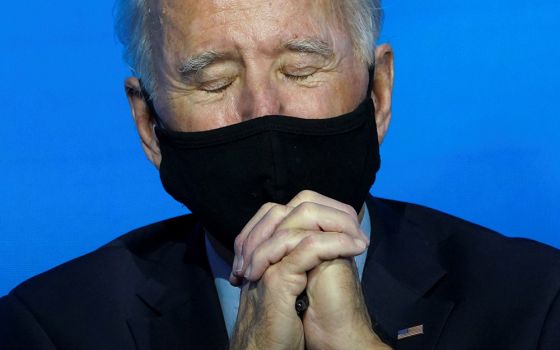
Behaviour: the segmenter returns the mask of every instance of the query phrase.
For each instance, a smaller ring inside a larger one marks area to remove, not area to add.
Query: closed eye
[[[220,93],[224,91],[232,85],[235,79],[230,79],[226,81],[220,80],[222,81],[208,83],[204,84],[201,84],[200,89],[205,92],[215,94]]]
[[[284,76],[288,79],[296,81],[300,81],[305,80],[313,76],[315,72],[313,72],[313,73],[305,75],[296,75],[284,73]]]

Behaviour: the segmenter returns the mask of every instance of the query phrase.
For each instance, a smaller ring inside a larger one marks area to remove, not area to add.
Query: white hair
[[[156,89],[156,83],[154,76],[152,49],[149,20],[151,10],[149,2],[154,0],[116,0],[114,10],[116,35],[123,46],[123,57],[134,75],[142,81],[143,86],[153,99]],[[379,36],[381,28],[383,14],[381,6],[381,0],[332,0],[331,5],[344,26],[348,26],[352,37],[354,49],[359,58],[370,66],[374,66],[374,51],[375,43]]]

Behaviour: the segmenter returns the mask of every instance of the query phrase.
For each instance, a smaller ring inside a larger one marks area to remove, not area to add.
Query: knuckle
[[[276,205],[269,210],[269,214],[274,218],[279,218],[284,216],[286,211],[286,207],[280,205]]]
[[[279,229],[274,233],[274,237],[282,241],[289,237],[291,230],[287,229]]]
[[[310,235],[303,240],[302,243],[304,245],[305,249],[311,250],[316,249],[319,245],[319,237],[316,235]]]
[[[316,206],[314,203],[310,202],[303,202],[297,208],[299,213],[304,215],[308,216],[312,215],[316,208]]]
[[[313,198],[315,197],[317,193],[311,190],[304,190],[299,193],[299,195],[303,198]]]
[[[263,204],[260,209],[266,211],[270,210],[272,208],[277,204],[272,202],[268,202],[264,204]]]
[[[303,203],[301,202],[311,201],[316,196],[316,192],[314,192],[310,190],[302,190],[304,191],[300,191],[294,198],[294,201],[296,202]]]

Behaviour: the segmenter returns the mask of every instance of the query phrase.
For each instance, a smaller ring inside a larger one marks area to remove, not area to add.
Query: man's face
[[[378,140],[380,144],[385,135],[391,118],[391,98],[393,83],[393,55],[390,45],[380,45],[375,51],[375,75],[371,91],[367,91],[368,71],[366,63],[356,55],[348,25],[342,24],[332,11],[330,0],[154,0],[150,10],[154,71],[157,84],[155,108],[168,128],[179,131],[202,131],[226,126],[261,116],[278,114],[306,118],[327,118],[353,111],[368,94],[374,99]],[[128,78],[125,83],[128,98],[145,153],[158,169],[162,158],[153,128],[154,118],[140,92],[140,84],[137,78]]]
[[[260,116],[278,114],[310,118],[324,118],[338,115],[351,111],[365,98],[368,79],[367,65],[355,55],[350,34],[330,10],[329,0],[285,0],[281,1],[257,0],[161,0],[159,4],[159,27],[153,36],[156,67],[156,80],[159,84],[156,108],[169,128],[182,131],[199,131],[222,127]]]

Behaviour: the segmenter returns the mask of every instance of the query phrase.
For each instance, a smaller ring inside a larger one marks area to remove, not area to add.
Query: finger
[[[269,266],[278,262],[284,257],[294,250],[295,247],[304,239],[314,234],[321,234],[322,232],[307,230],[302,230],[294,229],[292,230],[284,230],[276,233],[268,240],[264,242],[256,248],[252,255],[247,260],[247,267],[244,272],[244,277],[252,276],[253,280],[258,280]]]
[[[242,262],[233,274],[238,277],[246,276],[247,267],[251,262],[254,252],[259,245],[269,241],[279,245],[279,249],[276,253],[282,252],[286,255],[302,240],[307,237],[307,234],[286,234],[291,231],[296,233],[309,231],[340,232],[361,240],[368,246],[369,241],[357,222],[350,215],[343,211],[315,203],[305,202],[295,208],[276,206],[269,211],[254,228],[246,240],[242,250],[242,258],[238,260]],[[259,266],[259,271],[278,261],[283,257],[274,255],[270,261],[263,260],[263,264]],[[271,236],[277,236],[278,231],[285,233],[272,241]]]
[[[345,212],[357,221],[358,221],[358,216],[354,208],[351,206],[316,192],[309,190],[305,190],[298,193],[286,206],[296,207],[303,203],[307,202],[311,202],[334,208]]]
[[[367,247],[362,240],[353,239],[352,237],[338,233],[329,232],[308,237],[298,244],[291,254],[287,255],[281,262],[285,267],[287,273],[292,273],[296,274],[309,271],[316,267],[324,261],[328,261],[340,258],[346,258],[356,256],[364,252]]]
[[[261,242],[268,238],[273,231],[261,224],[258,233],[255,237],[251,238],[252,242],[246,246],[245,242],[248,237],[253,235],[252,231],[270,211],[280,205],[275,203],[265,203],[245,226],[241,232],[236,238],[234,247],[235,251],[234,263],[232,268],[234,275],[242,276],[244,269],[244,263],[247,257],[251,255],[254,248]],[[313,191],[305,190],[298,193],[286,206],[289,207],[295,207],[307,202],[315,202],[322,205],[332,207],[347,213],[351,217],[358,221],[357,215],[353,207],[325,196]],[[270,221],[277,225],[277,219]],[[244,254],[241,253],[245,250]]]
[[[339,232],[348,234],[356,238],[361,239],[369,245],[369,240],[365,234],[361,229],[359,223],[350,215],[346,212],[338,209],[316,203],[304,202],[291,211],[278,226],[276,230],[288,230],[293,228],[307,230],[331,232]]]
[[[248,264],[252,257],[255,250],[259,245],[268,240],[279,231],[287,231],[291,230],[308,231],[341,232],[362,240],[367,244],[370,244],[368,238],[362,231],[358,223],[347,212],[319,204],[309,202],[305,202],[294,208],[286,206],[277,205],[271,208],[265,216],[254,226],[252,231],[247,236],[242,247],[241,258],[238,259],[236,267],[233,272],[235,276],[240,277],[244,276]],[[292,235],[290,241],[286,243],[292,248],[284,253],[288,254],[305,236],[297,236]],[[275,242],[280,241],[276,238]]]
[[[253,228],[268,212],[272,208],[278,204],[269,202],[261,206],[255,215],[251,218],[238,235],[235,240],[234,245],[234,251],[235,255],[233,264],[232,268],[235,272],[236,268],[236,265],[240,263],[239,259],[242,248],[243,243],[249,233]]]
[[[277,264],[287,265],[285,273],[299,274],[310,271],[324,261],[332,260],[343,257],[347,258],[356,256],[364,252],[368,245],[363,240],[354,238],[349,235],[336,232],[323,232],[300,230],[298,231],[292,230],[290,231],[283,231],[262,244],[255,250],[245,273],[245,278],[254,281],[260,279],[263,274],[270,265]]]
[[[248,261],[252,255],[254,250],[263,242],[269,239],[273,234],[277,227],[293,209],[293,208],[281,205],[275,205],[256,223],[250,232],[248,232],[243,242],[235,270],[233,275],[242,276],[247,265],[243,263]]]

